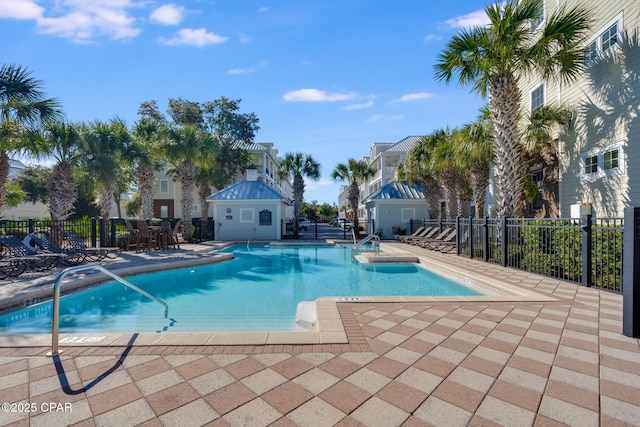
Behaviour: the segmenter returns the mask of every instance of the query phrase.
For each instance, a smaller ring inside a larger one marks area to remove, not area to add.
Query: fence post
[[[96,229],[97,225],[98,222],[97,222],[96,218],[92,218],[91,221],[91,230],[90,234],[91,238],[91,245],[94,247],[98,246],[97,245],[97,233]],[[100,224],[101,228],[100,232],[101,238],[101,242],[102,240],[102,224]]]
[[[469,222],[468,234],[469,256],[470,259],[474,259],[474,229],[473,218],[471,215],[468,220]]]
[[[117,246],[116,229],[118,220],[114,219],[110,219],[110,243],[108,246],[114,247]]]
[[[461,251],[461,241],[462,243],[461,234],[461,217],[457,215],[456,220],[456,249],[456,255],[460,257]]]
[[[487,215],[484,219],[484,222],[482,230],[483,248],[483,260],[488,263],[489,257],[489,218]]]
[[[502,216],[501,221],[501,231],[502,243],[501,241],[502,247],[502,265],[506,267],[508,263],[508,238],[509,240],[507,225],[507,218]]]
[[[28,233],[30,234],[35,232],[35,220],[31,218],[28,221]]]
[[[592,216],[590,215],[582,216],[582,285],[589,287],[592,285]]]
[[[629,337],[640,338],[640,207],[625,207],[624,212],[623,251],[624,256],[623,263],[623,334]]]

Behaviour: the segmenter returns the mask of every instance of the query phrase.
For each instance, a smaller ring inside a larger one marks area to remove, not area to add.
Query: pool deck
[[[260,426],[265,425],[355,426],[574,425],[582,427],[602,425],[640,425],[640,340],[622,336],[622,296],[554,279],[398,243],[385,243],[387,250],[415,257],[437,269],[466,271],[465,276],[490,286],[499,283],[505,294],[489,298],[324,299],[318,303],[318,332],[276,335],[232,334],[121,334],[93,343],[84,343],[82,337],[69,337],[60,356],[48,357],[51,335],[20,337],[0,335],[0,400],[10,404],[0,415],[0,425],[180,425]],[[205,246],[183,246],[182,250],[128,255],[104,262],[105,267],[134,269],[152,265],[169,265],[175,258],[187,263],[203,262]],[[55,275],[26,275],[12,281],[0,281],[0,300],[27,298],[50,287]]]

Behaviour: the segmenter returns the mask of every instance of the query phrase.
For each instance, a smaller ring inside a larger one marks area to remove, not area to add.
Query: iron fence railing
[[[109,221],[94,218],[90,219],[83,219],[63,221],[39,220],[32,219],[24,220],[0,220],[0,235],[14,235],[22,240],[28,234],[35,232],[43,233],[52,238],[64,248],[66,243],[62,238],[62,230],[73,230],[80,236],[87,245],[94,247],[120,246],[125,249],[128,233],[124,219],[110,219]],[[195,243],[215,239],[214,233],[213,218],[208,218],[203,221],[199,218],[192,218],[192,238]],[[170,219],[172,228],[179,219]],[[160,220],[153,220],[152,225],[160,225]],[[131,220],[135,229],[138,220]]]
[[[420,226],[457,227],[457,240],[456,251],[457,255],[482,260],[585,285],[622,293],[623,259],[623,244],[624,222],[622,218],[603,218],[593,219],[590,215],[582,218],[537,219],[529,218],[458,218],[454,220],[434,220],[412,221],[411,225],[412,233]]]

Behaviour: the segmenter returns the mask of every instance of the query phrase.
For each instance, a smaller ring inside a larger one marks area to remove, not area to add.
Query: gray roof
[[[233,147],[237,148],[241,148],[246,150],[250,152],[257,152],[266,151],[269,149],[269,145],[273,146],[273,143],[263,142],[242,142],[238,141],[233,143]]]
[[[404,200],[411,199],[424,199],[423,188],[416,185],[410,185],[404,182],[400,182],[392,181],[374,192],[363,200],[364,203],[374,200],[385,200],[400,199]]]
[[[243,180],[224,189],[206,198],[207,201],[230,200],[281,200],[285,198],[278,192],[260,180],[252,181]]]
[[[394,144],[385,151],[388,152],[396,151],[399,152],[407,152],[411,150],[424,136],[410,136],[401,140]]]

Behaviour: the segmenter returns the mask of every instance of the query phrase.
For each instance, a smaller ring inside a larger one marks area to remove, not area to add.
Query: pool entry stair
[[[378,235],[372,234],[366,237],[359,242],[355,243],[355,234],[354,237],[354,244],[351,250],[351,261],[355,262],[357,253],[366,252],[374,252],[379,255],[380,249],[380,239]]]
[[[164,306],[164,317],[168,319],[168,304],[115,274],[102,266],[94,264],[76,266],[67,268],[60,273],[56,279],[54,284],[52,334],[52,347],[51,352],[47,353],[47,356],[57,356],[62,352],[58,350],[59,332],[59,313],[60,287],[63,279],[70,274],[90,270],[97,270],[105,274],[115,280],[131,289]]]

